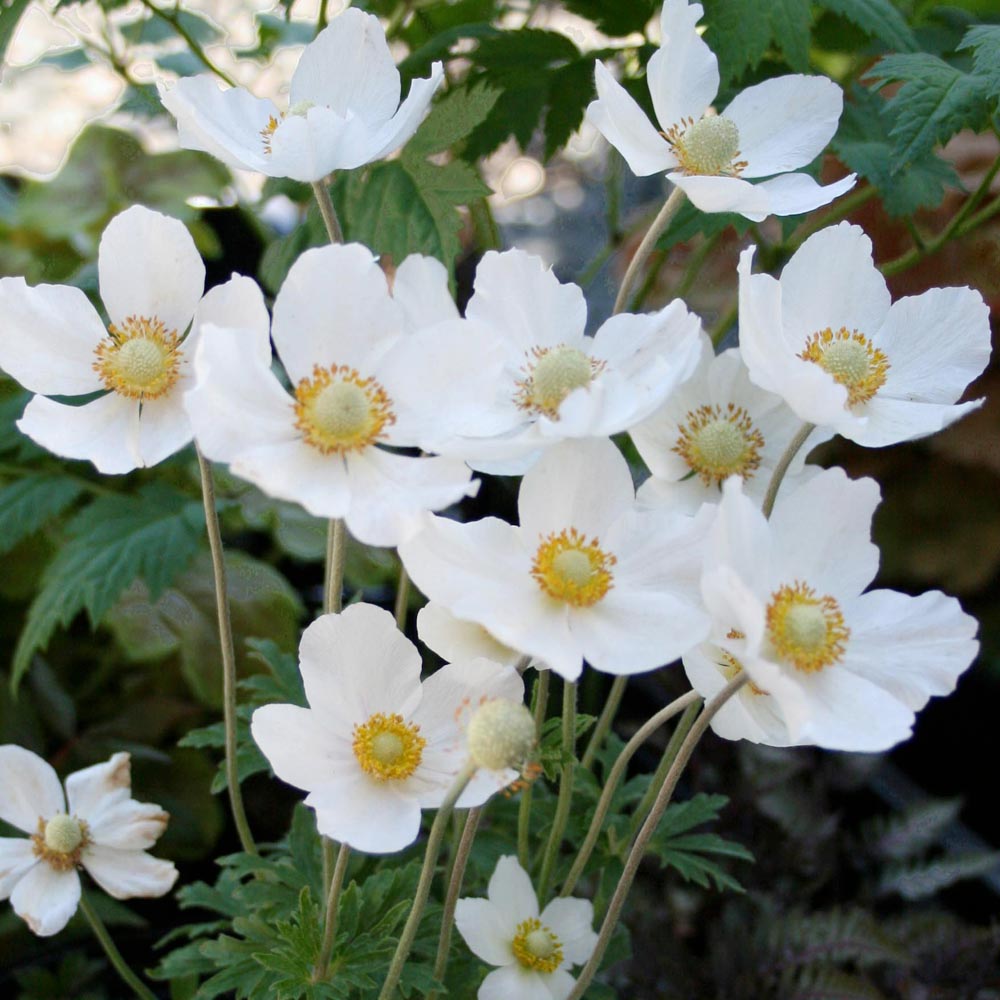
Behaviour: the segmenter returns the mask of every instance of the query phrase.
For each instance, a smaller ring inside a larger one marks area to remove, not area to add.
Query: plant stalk
[[[341,844],[327,889],[326,911],[323,937],[319,957],[313,971],[312,982],[317,983],[325,979],[328,971],[335,941],[338,915],[338,906],[350,853],[350,849],[347,844]],[[325,843],[333,843],[326,839]]]
[[[343,243],[344,239],[343,231],[332,200],[326,180],[312,182],[311,186],[331,243],[336,244]]]
[[[157,1000],[155,995],[128,965],[115,944],[108,930],[84,893],[80,899],[79,906],[112,965],[120,977],[140,1000]]]
[[[575,752],[576,712],[576,684],[564,679],[563,686],[562,742],[563,763],[560,778],[557,805],[539,876],[537,892],[540,905],[545,906],[569,816],[572,801],[576,762]]]
[[[530,819],[533,790],[533,785],[529,783],[522,789],[518,812],[518,856],[520,865],[527,871],[530,866]],[[540,741],[542,728],[547,710],[550,675],[550,670],[538,670],[533,696],[533,711],[535,726],[536,740]]]
[[[597,752],[601,747],[610,729],[617,714],[628,681],[627,674],[615,677],[604,705],[596,723],[595,727],[581,760],[581,767],[586,770],[590,770]]]
[[[812,432],[815,428],[814,424],[805,422],[790,442],[781,456],[772,474],[762,505],[762,510],[765,516],[769,518],[772,512],[780,486],[791,463]]]

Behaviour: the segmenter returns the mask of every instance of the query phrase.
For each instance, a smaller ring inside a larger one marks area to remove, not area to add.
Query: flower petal
[[[703,14],[702,4],[690,4],[685,0],[665,0],[660,17],[661,44],[647,64],[647,81],[657,117],[664,131],[688,118],[699,119],[716,97],[720,81],[717,59],[697,29],[697,24]]]
[[[339,717],[333,719],[319,711],[288,704],[269,704],[254,710],[251,721],[251,734],[278,778],[295,787],[309,791],[323,787],[331,775],[352,764],[350,747],[351,723]]]
[[[442,322],[459,318],[459,312],[449,289],[447,268],[436,258],[419,254],[410,254],[396,269],[391,291],[392,297],[403,310],[407,327],[416,330]]]
[[[769,215],[784,216],[804,214],[831,202],[853,188],[856,182],[856,174],[850,174],[841,179],[826,185],[819,185],[809,174],[799,173],[782,174],[754,186],[767,197]]]
[[[0,747],[0,819],[30,834],[36,833],[39,819],[49,819],[55,814],[65,812],[65,801],[62,788],[54,769],[41,757],[17,745],[9,744]]]
[[[426,114],[434,94],[444,80],[444,70],[442,62],[436,61],[432,64],[430,77],[411,80],[409,93],[394,116],[370,137],[365,162],[370,162],[386,157],[396,150],[413,136]]]
[[[195,434],[184,404],[184,384],[179,382],[168,394],[155,399],[143,401],[140,411],[138,446],[142,467],[154,466],[187,445]]]
[[[515,962],[490,972],[484,979],[477,992],[477,1000],[553,1000],[553,994],[548,984],[555,974],[544,975],[524,968]]]
[[[34,853],[32,840],[26,838],[0,838],[0,901],[7,900],[17,883],[29,869],[39,862]]]
[[[514,855],[507,855],[500,857],[488,884],[488,899],[500,914],[505,926],[513,930],[526,919],[539,917],[538,901],[529,876],[521,866]]]
[[[559,939],[562,945],[564,958],[569,965],[582,965],[591,957],[597,942],[598,936],[593,929],[594,910],[591,901],[583,899],[558,898],[551,901],[541,913],[540,919]]]
[[[127,752],[117,752],[105,761],[75,772],[68,776],[65,783],[69,812],[90,823],[109,803],[113,805],[131,798],[131,779],[130,756]]]
[[[11,894],[11,903],[14,910],[26,922],[34,934],[44,937],[51,936],[62,930],[75,913],[80,900],[81,888],[79,876],[76,870],[58,871],[47,864],[41,862],[32,868],[18,881]]]
[[[469,949],[480,959],[494,966],[506,966],[515,960],[510,946],[515,932],[515,926],[508,926],[500,912],[489,900],[480,898],[462,898],[457,901],[454,917],[456,926]]]
[[[304,115],[296,114],[284,117],[271,136],[267,172],[272,176],[288,177],[306,183],[323,182],[334,170],[355,168],[369,161],[371,141],[370,126],[360,117],[345,118],[325,106],[313,106]]]
[[[81,862],[89,874],[108,894],[117,899],[158,897],[167,894],[177,880],[178,872],[172,862],[156,858],[141,850],[121,850],[94,843],[83,851]]]
[[[237,328],[244,332],[238,356],[242,359],[249,350],[255,360],[266,366],[270,366],[272,354],[269,335],[270,319],[261,289],[253,279],[234,273],[228,282],[215,286],[206,292],[196,308],[191,333],[185,341],[185,349],[194,355],[196,346],[191,340],[196,337],[200,344],[202,328],[206,326]]]
[[[458,619],[443,605],[430,600],[417,614],[416,623],[419,639],[448,663],[482,657],[498,663],[513,665],[521,657],[518,652],[497,640],[481,625],[475,622]]]
[[[839,424],[836,429],[841,435],[866,447],[882,447],[931,435],[950,425],[981,406],[986,400],[982,398],[965,403],[952,405],[876,397],[863,407],[864,419]]]
[[[725,212],[736,212],[753,221],[761,221],[771,214],[770,200],[761,187],[734,177],[689,175],[676,171],[666,175],[669,181],[683,190],[693,205],[702,211],[710,213]]]

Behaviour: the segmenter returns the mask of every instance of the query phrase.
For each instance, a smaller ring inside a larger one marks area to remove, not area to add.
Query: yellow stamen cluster
[[[79,864],[83,850],[90,844],[89,831],[86,822],[65,814],[58,814],[47,821],[40,817],[38,821],[37,832],[31,835],[33,855],[57,871],[69,871]]]
[[[887,356],[858,331],[841,328],[835,332],[830,327],[810,336],[798,357],[803,360],[818,364],[848,391],[848,406],[853,406],[869,401],[886,382],[886,374],[890,366]]]
[[[514,399],[519,408],[535,413],[543,414],[551,419],[558,419],[558,410],[564,399],[575,389],[589,385],[606,366],[602,360],[592,358],[580,350],[563,344],[547,348],[534,348],[530,353],[528,362],[523,369],[525,376],[516,382],[517,390]]]
[[[301,379],[295,391],[296,427],[301,430],[306,441],[324,454],[343,454],[364,449],[384,437],[384,429],[396,422],[391,401],[382,386],[372,378],[362,378],[356,370],[345,366],[320,367],[316,365],[312,378]]]
[[[419,735],[419,725],[405,722],[400,714],[375,713],[365,723],[354,726],[352,749],[363,771],[378,781],[401,780],[411,776],[421,762],[426,740]]]
[[[596,538],[590,541],[573,527],[547,536],[543,539],[534,557],[531,574],[544,592],[556,599],[577,607],[589,607],[601,600],[612,586],[613,578],[610,568],[616,561],[615,555],[602,551]]]
[[[260,130],[259,134],[262,140],[265,154],[270,155],[272,151],[271,145],[274,134],[284,116],[283,114],[280,119],[270,115],[266,126]]]
[[[721,659],[717,664],[728,682],[745,671],[741,661],[727,651],[720,648]],[[745,686],[755,695],[767,695],[766,691],[759,687],[751,680]],[[727,639],[745,639],[745,634],[739,630],[733,629],[727,633]]]
[[[747,161],[739,160],[739,132],[735,123],[729,119],[718,115],[708,115],[696,122],[693,118],[685,118],[662,134],[677,159],[679,170],[688,175],[738,177],[747,166]]]
[[[730,402],[725,408],[719,405],[704,405],[686,414],[686,421],[679,428],[678,440],[672,450],[680,455],[706,486],[713,484],[720,485],[728,477],[735,474],[749,479],[760,465],[760,453],[764,446],[764,439],[744,409]]]
[[[829,595],[817,596],[815,590],[800,580],[791,585],[784,585],[774,592],[766,612],[766,620],[768,636],[778,659],[806,673],[816,672],[840,661],[844,655],[850,634],[837,601]]]
[[[563,959],[562,944],[556,935],[536,918],[529,918],[519,924],[511,946],[514,956],[523,968],[544,973],[552,973],[562,965]]]
[[[109,325],[108,336],[99,343],[95,349],[96,359],[92,366],[107,388],[129,398],[154,399],[166,394],[177,381],[179,370],[179,338],[176,331],[168,330],[162,321],[154,317],[129,316],[125,319],[120,327],[113,324]]]

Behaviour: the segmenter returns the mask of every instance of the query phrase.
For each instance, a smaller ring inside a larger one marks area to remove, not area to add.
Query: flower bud
[[[467,732],[469,749],[473,762],[479,767],[491,770],[514,768],[520,770],[531,755],[536,743],[535,724],[530,712],[523,704],[503,699],[495,699],[483,703],[472,716]]]

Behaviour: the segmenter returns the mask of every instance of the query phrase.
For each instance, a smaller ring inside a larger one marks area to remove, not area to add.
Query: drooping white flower
[[[162,896],[172,888],[178,874],[173,864],[146,854],[162,833],[170,817],[157,805],[131,799],[130,756],[126,753],[115,753],[109,760],[68,775],[64,791],[53,768],[39,756],[17,745],[0,746],[0,819],[30,835],[26,838],[0,838],[0,900],[10,898],[14,910],[38,936],[49,936],[60,932],[76,911],[82,891],[78,869],[82,866],[100,887],[115,899]]]
[[[989,310],[978,292],[966,287],[937,288],[892,303],[885,281],[873,262],[871,241],[859,227],[844,222],[809,236],[785,266],[780,279],[751,272],[754,248],[744,251],[740,260],[740,343],[752,382],[783,397],[802,420],[830,428],[863,446],[880,447],[933,434],[982,404],[980,400],[954,405],[970,382],[984,370],[990,355]]]
[[[456,926],[471,951],[484,962],[499,967],[487,975],[477,991],[478,1000],[565,1000],[576,983],[569,969],[589,961],[597,942],[597,934],[592,930],[593,906],[589,900],[556,897],[541,911],[529,877],[514,856],[504,856],[499,859],[489,883],[487,899],[465,897],[458,901],[455,912]]]
[[[477,622],[501,642],[542,661],[566,679],[576,680],[585,659],[598,670],[618,674],[640,673],[669,662],[706,637],[709,623],[698,597],[697,584],[710,508],[696,518],[664,511],[637,511],[629,466],[610,440],[595,439],[562,443],[548,450],[523,478],[519,496],[519,528],[492,517],[466,524],[428,515],[423,530],[400,546],[400,556],[413,581],[430,599],[443,605],[460,619]]]
[[[421,659],[416,647],[398,630],[390,613],[369,604],[354,604],[341,613],[320,616],[304,631],[299,649],[300,669],[310,708],[275,704],[256,709],[251,720],[252,735],[280,779],[309,792],[305,803],[316,811],[319,832],[367,853],[389,853],[403,849],[419,836],[421,808],[437,808],[469,758],[460,717],[485,699],[523,700],[523,683],[515,670],[481,658],[445,666],[420,683]],[[518,777],[513,769],[501,775],[478,771],[457,803],[464,808],[480,805],[494,792]]]
[[[467,421],[461,437],[435,442],[436,450],[464,457],[474,469],[503,474],[521,474],[544,449],[565,439],[604,438],[627,429],[652,413],[677,385],[691,374],[699,356],[701,321],[678,299],[654,314],[621,314],[606,321],[592,338],[584,334],[588,307],[579,286],[561,283],[539,258],[516,249],[501,253],[487,252],[478,266],[474,292],[465,312],[470,324],[491,333],[503,347],[504,367],[480,413]]]
[[[407,99],[400,104],[400,79],[378,17],[350,8],[339,15],[305,48],[291,80],[288,111],[280,111],[272,101],[258,98],[240,87],[221,91],[211,75],[183,78],[170,88],[159,84],[160,99],[177,120],[181,146],[210,153],[230,166],[306,182],[318,181],[338,169],[352,169],[388,156],[410,138],[420,124],[443,77],[443,64],[434,62],[431,77],[412,81]]]
[[[290,394],[271,370],[266,315],[245,330],[208,328],[196,359],[198,383],[185,400],[201,448],[209,458],[230,463],[233,472],[275,497],[298,502],[314,516],[344,519],[353,536],[371,545],[395,545],[416,526],[420,513],[445,507],[478,489],[466,466],[456,458],[409,456],[379,447],[421,447],[436,433],[446,434],[450,420],[461,420],[466,407],[477,409],[484,387],[495,378],[500,364],[491,342],[455,318],[418,330],[415,325],[445,310],[434,289],[448,291],[444,266],[429,258],[410,256],[396,272],[393,296],[372,253],[357,243],[309,249],[294,263],[275,301],[271,336],[293,390]]]
[[[771,215],[796,215],[823,206],[853,187],[855,174],[826,186],[820,186],[808,174],[792,172],[810,163],[825,147],[835,133],[842,109],[843,96],[839,87],[828,78],[792,75],[766,80],[743,91],[717,116],[709,110],[720,85],[717,59],[696,29],[703,12],[702,5],[684,0],[665,0],[661,14],[662,44],[647,64],[647,82],[660,129],[656,129],[636,102],[600,62],[594,66],[598,98],[587,107],[587,118],[626,159],[634,173],[643,176],[667,170],[667,180],[682,189],[695,206],[705,212],[735,212],[757,222]]]
[[[430,600],[418,613],[416,621],[418,636],[423,643],[448,662],[483,657],[505,665],[514,666],[521,658],[521,653],[496,639],[481,625],[475,622],[459,620],[444,606]]]
[[[737,348],[715,355],[709,338],[703,335],[701,361],[693,376],[676,389],[656,413],[630,431],[633,442],[652,474],[640,487],[636,498],[644,507],[663,507],[695,513],[704,502],[718,503],[722,483],[734,474],[744,479],[744,493],[759,502],[763,499],[775,467],[802,423],[778,395],[766,392],[751,383]],[[796,482],[817,472],[816,467],[803,464],[810,450],[830,435],[817,428],[797,454],[785,475],[784,489],[793,488]]]
[[[813,744],[832,749],[873,752],[887,749],[910,736],[915,714],[934,696],[948,695],[977,653],[976,620],[963,613],[957,601],[935,590],[913,598],[887,589],[863,592],[878,571],[878,549],[870,542],[870,522],[880,494],[876,483],[868,478],[851,482],[839,468],[824,471],[789,494],[780,493],[769,521],[741,490],[738,478],[727,481],[711,535],[702,582],[703,597],[713,619],[711,640],[684,655],[684,667],[693,686],[707,699],[742,669],[751,680],[715,717],[712,726],[721,736],[775,745]]]
[[[136,205],[113,218],[101,237],[98,260],[100,292],[110,323],[107,327],[80,288],[55,285],[28,286],[21,277],[0,278],[0,310],[5,318],[0,333],[0,367],[36,395],[17,424],[21,430],[43,447],[63,457],[90,460],[101,473],[118,474],[157,464],[192,440],[192,430],[183,406],[183,392],[193,384],[190,360],[203,322],[238,318],[264,302],[252,280],[238,277],[202,296],[205,268],[189,233],[180,221]],[[72,407],[48,396],[80,396],[110,390],[89,402]]]

